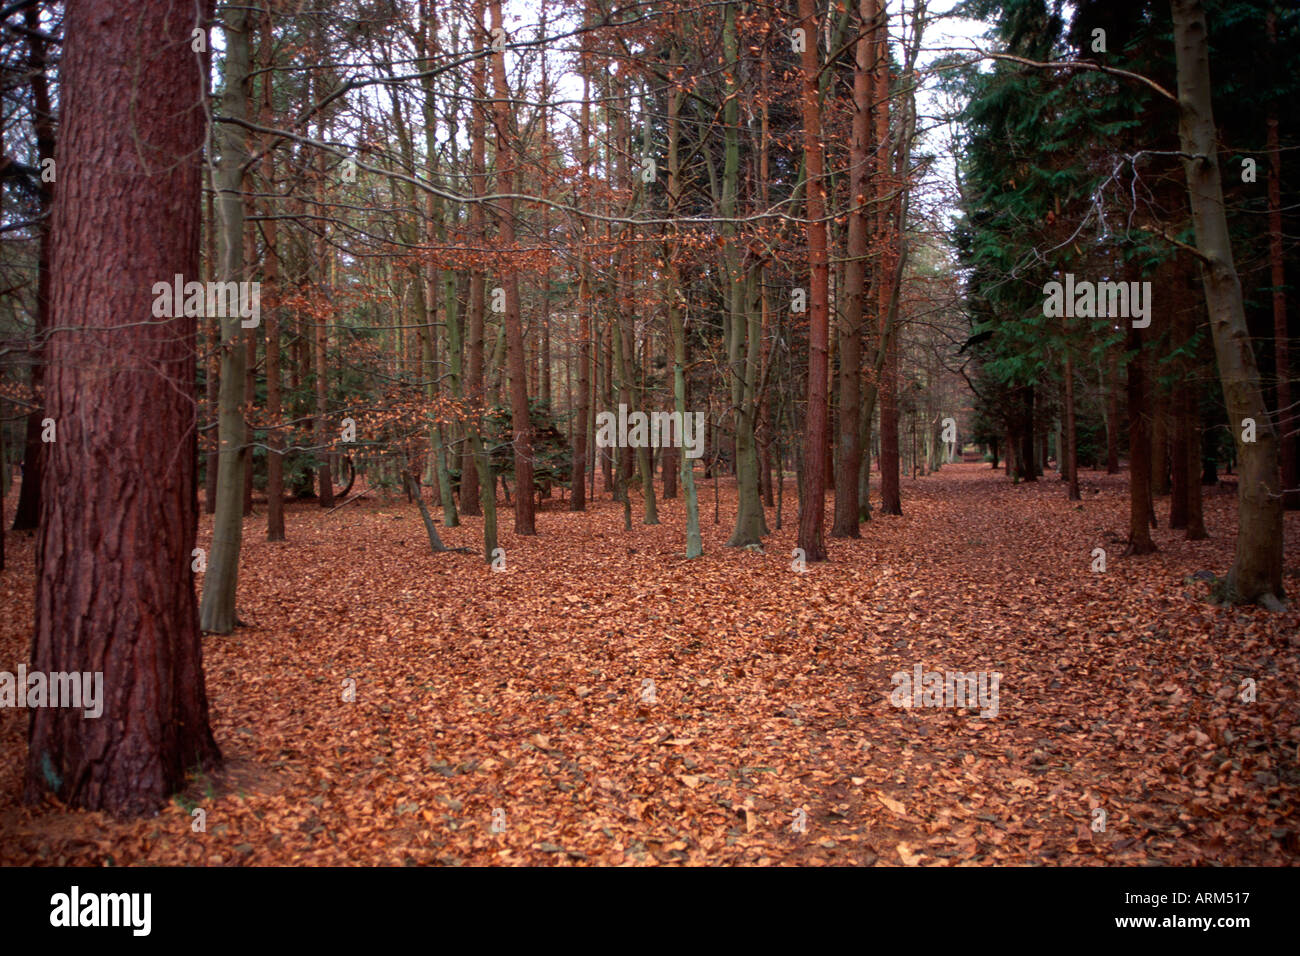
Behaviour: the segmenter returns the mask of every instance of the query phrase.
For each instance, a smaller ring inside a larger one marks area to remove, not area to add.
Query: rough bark
[[[899,417],[897,397],[899,361],[897,331],[890,322],[893,279],[893,224],[890,177],[882,174],[888,168],[890,120],[889,116],[890,76],[886,3],[880,2],[874,40],[877,45],[873,85],[875,107],[876,149],[880,173],[876,177],[878,213],[876,235],[878,262],[874,287],[876,293],[883,362],[878,379],[878,399],[880,410],[880,447],[878,459],[881,476],[881,513],[901,516]]]
[[[823,535],[827,428],[828,338],[828,290],[829,278],[825,213],[825,189],[818,80],[820,72],[817,16],[813,0],[799,0],[799,17],[808,37],[801,59],[803,78],[802,106],[806,173],[805,197],[810,278],[809,302],[809,358],[807,412],[805,424],[804,483],[800,501],[798,545],[807,561],[823,561],[827,557]]]
[[[861,429],[861,363],[862,325],[866,293],[867,217],[865,206],[869,187],[869,154],[872,59],[875,45],[867,29],[875,20],[875,0],[863,0],[860,4],[860,35],[856,45],[853,93],[853,118],[850,151],[850,210],[847,239],[847,261],[844,267],[845,310],[839,338],[840,355],[839,374],[839,435],[835,482],[836,490],[831,536],[860,538],[859,472],[862,466]]]
[[[68,6],[61,68],[60,197],[52,222],[51,301],[54,315],[77,316],[76,324],[100,331],[60,331],[49,338],[48,415],[58,423],[57,441],[49,445],[41,507],[32,671],[103,673],[103,714],[91,720],[75,707],[32,709],[23,797],[35,802],[52,792],[70,806],[125,815],[151,813],[182,785],[190,768],[215,769],[221,758],[209,726],[191,562],[196,530],[196,410],[193,395],[195,317],[154,318],[152,285],[198,274],[203,81],[190,42],[196,18],[195,6],[87,0]],[[104,170],[113,170],[115,188],[104,189]]]

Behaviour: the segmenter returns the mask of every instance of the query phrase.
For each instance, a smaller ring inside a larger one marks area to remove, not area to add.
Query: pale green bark
[[[241,409],[247,371],[245,334],[237,309],[234,315],[221,319],[221,361],[218,424],[218,472],[211,555],[208,559],[200,607],[200,630],[225,635],[236,627],[236,593],[242,534],[244,472],[248,464],[247,426]],[[243,247],[244,206],[243,171],[249,157],[246,131],[232,124],[220,124],[214,133],[220,147],[220,160],[215,176],[220,234],[219,281],[239,281],[244,278]],[[227,6],[224,18],[226,49],[223,76],[222,114],[233,119],[248,119],[247,84],[250,67],[250,50],[247,12],[242,6]]]

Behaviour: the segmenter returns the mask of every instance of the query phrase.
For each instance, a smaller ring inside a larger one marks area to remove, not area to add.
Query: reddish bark
[[[814,0],[799,0],[800,21],[808,36],[802,55],[803,87],[802,99],[806,172],[806,215],[810,272],[808,396],[804,452],[805,476],[800,512],[798,543],[807,561],[822,561],[827,557],[823,537],[826,470],[828,357],[828,311],[829,277],[825,212],[822,135],[818,83],[820,71],[817,21]]]
[[[57,421],[57,441],[49,445],[41,514],[32,671],[103,673],[103,716],[89,720],[78,707],[33,709],[23,796],[33,802],[52,791],[69,805],[124,815],[150,812],[183,784],[186,770],[196,765],[213,768],[221,758],[209,727],[191,557],[197,523],[195,404],[192,397],[194,318],[157,319],[152,315],[153,283],[199,274],[200,155],[204,137],[201,74],[190,44],[196,14],[193,6],[88,0],[68,6],[61,76],[60,198],[52,226],[52,308],[71,328],[51,335],[47,413]]]

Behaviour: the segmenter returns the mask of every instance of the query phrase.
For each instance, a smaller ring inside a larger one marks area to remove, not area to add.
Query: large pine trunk
[[[200,158],[204,136],[203,82],[190,42],[197,14],[193,5],[84,0],[67,8],[62,66],[59,200],[52,225],[52,309],[63,325],[99,330],[56,332],[49,338],[48,413],[57,423],[57,441],[49,445],[42,497],[32,670],[43,672],[103,672],[103,714],[94,720],[75,707],[32,709],[23,796],[35,802],[51,791],[68,805],[124,815],[149,813],[183,785],[187,768],[216,766],[221,757],[209,727],[191,557],[196,531],[196,407],[192,397],[195,317],[160,318],[153,316],[154,284],[199,275]]]
[[[877,217],[877,265],[874,289],[878,310],[883,363],[878,378],[878,400],[880,412],[879,466],[881,474],[881,513],[901,516],[901,506],[898,389],[899,358],[898,329],[890,322],[893,279],[893,222],[890,177],[882,174],[889,169],[890,141],[890,80],[887,9],[882,1],[878,10],[877,26],[874,31],[877,48],[873,81],[875,104],[875,143],[879,165],[876,185]]]
[[[871,62],[875,45],[866,27],[875,21],[875,0],[863,0],[860,4],[860,34],[856,47],[853,95],[853,117],[850,153],[850,203],[844,283],[846,307],[840,333],[840,406],[835,485],[836,489],[832,536],[860,538],[859,472],[862,466],[861,429],[861,367],[862,325],[866,293],[867,217],[865,207],[868,185],[868,162],[871,112]]]

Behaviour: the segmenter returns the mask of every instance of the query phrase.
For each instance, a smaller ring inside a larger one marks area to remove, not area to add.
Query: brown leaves
[[[905,809],[902,803],[889,797],[878,791],[874,794],[880,802],[893,813],[899,816],[905,816]]]
[[[722,523],[704,523],[705,557],[681,560],[682,500],[660,502],[661,526],[621,531],[621,507],[606,501],[579,515],[553,499],[539,515],[536,539],[501,533],[510,571],[496,574],[477,557],[480,518],[441,532],[448,545],[474,547],[475,554],[428,554],[413,506],[375,496],[325,518],[314,505],[289,507],[287,544],[266,544],[258,518],[248,519],[239,616],[253,626],[204,642],[205,666],[216,735],[237,775],[226,781],[203,782],[155,819],[130,822],[18,806],[27,714],[0,708],[0,855],[7,863],[150,864],[889,865],[1283,863],[1295,861],[1300,667],[1289,638],[1300,629],[1300,613],[1211,608],[1185,592],[1191,572],[1231,562],[1231,499],[1207,501],[1212,540],[1188,543],[1159,528],[1160,555],[1110,561],[1105,575],[1089,572],[1089,553],[1103,530],[1127,520],[1123,484],[1089,473],[1102,490],[1077,512],[1054,482],[1014,486],[986,467],[967,464],[903,485],[906,514],[864,524],[862,541],[831,541],[831,562],[791,572],[792,522],[765,541],[766,555],[724,548],[735,493],[723,486]],[[922,669],[1002,672],[998,716],[981,719],[978,707],[891,707],[892,674]],[[0,593],[0,669],[25,659],[31,623],[31,539],[14,538]],[[342,680],[356,680],[356,702],[342,701]],[[206,832],[192,831],[194,808],[206,811]],[[1244,679],[1256,681],[1257,700],[1242,702]]]

